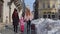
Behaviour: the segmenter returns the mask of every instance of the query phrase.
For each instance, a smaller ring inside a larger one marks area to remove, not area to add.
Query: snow
[[[47,19],[41,18],[39,19],[33,20],[32,19],[31,24],[35,24],[36,28],[37,32],[36,30],[37,34],[60,34],[60,20],[54,20],[46,18]]]

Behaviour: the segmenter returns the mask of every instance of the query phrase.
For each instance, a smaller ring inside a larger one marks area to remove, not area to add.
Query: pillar
[[[9,10],[9,23],[11,23],[11,4],[12,3],[8,2]]]

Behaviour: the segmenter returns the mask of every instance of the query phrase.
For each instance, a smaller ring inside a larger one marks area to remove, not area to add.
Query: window
[[[58,8],[60,9],[60,4],[58,4]]]
[[[43,15],[43,18],[47,18],[47,15]]]
[[[45,3],[43,3],[43,8],[45,8]]]
[[[60,14],[60,9],[58,11]]]
[[[55,5],[53,3],[53,8],[55,8]]]
[[[50,8],[50,4],[48,4],[48,8]]]
[[[52,15],[52,18],[55,18],[55,15]]]

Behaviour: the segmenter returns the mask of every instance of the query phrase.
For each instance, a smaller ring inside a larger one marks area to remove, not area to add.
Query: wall
[[[50,12],[54,12],[54,15],[57,15],[55,13],[59,12],[57,11],[58,9],[57,10],[58,5],[57,7],[58,2],[57,1],[59,0],[52,0],[48,1],[50,0],[46,1],[47,0],[44,1],[40,0],[38,4],[40,5],[38,7],[39,17],[43,17],[44,14],[42,13],[47,12],[48,13],[50,10]],[[43,3],[45,6],[45,8],[43,8]],[[51,8],[48,8],[48,4],[50,7]],[[54,9],[53,6],[53,5],[55,5]],[[47,14],[47,15],[48,15],[48,14]]]
[[[7,23],[10,24],[9,21],[9,9],[8,2],[10,2],[10,0],[4,0],[3,9],[3,23],[6,23],[6,16],[8,16],[7,21],[8,19]],[[14,10],[14,8],[15,8],[17,7],[13,4],[15,3],[12,3],[11,8],[11,23],[12,21],[12,14]],[[20,18],[22,13],[22,8],[20,12],[18,12],[19,14],[19,18]]]
[[[7,22],[9,23],[9,10],[8,2],[10,2],[10,0],[4,0],[3,11],[3,23],[6,23],[6,16],[8,16],[7,20],[8,20]],[[15,6],[12,2],[11,9],[11,18],[12,16],[12,14],[15,7]],[[11,19],[12,22],[12,18]]]
[[[12,3],[11,8],[11,23],[12,21],[12,14],[14,10],[14,8],[16,8],[14,4],[15,3]]]
[[[8,19],[9,17],[9,8],[7,4],[9,1],[10,0],[4,0],[3,11],[3,23],[7,22],[6,21],[6,16],[8,16]],[[9,18],[8,20],[8,22],[9,22]]]

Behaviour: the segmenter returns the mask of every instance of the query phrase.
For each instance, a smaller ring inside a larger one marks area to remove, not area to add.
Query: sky
[[[30,9],[30,11],[33,11],[33,4],[35,0],[26,0],[24,1],[26,6],[28,5]]]

